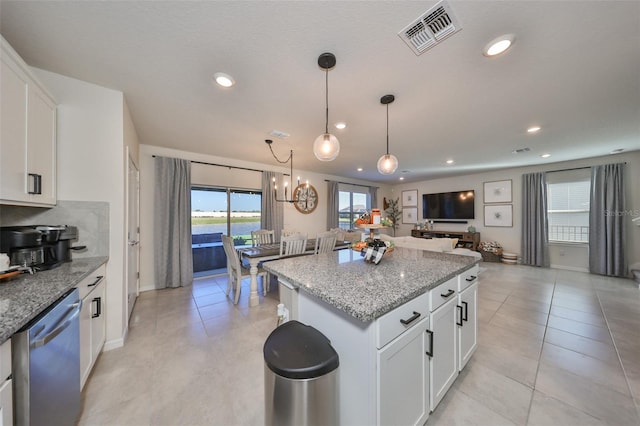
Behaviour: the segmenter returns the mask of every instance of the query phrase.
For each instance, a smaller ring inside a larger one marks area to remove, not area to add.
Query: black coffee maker
[[[9,254],[11,266],[18,266],[29,267],[39,270],[51,269],[71,260],[71,250],[84,250],[87,246],[72,246],[72,241],[77,240],[78,234],[77,227],[65,225],[34,225],[30,226],[0,227],[0,250]]]

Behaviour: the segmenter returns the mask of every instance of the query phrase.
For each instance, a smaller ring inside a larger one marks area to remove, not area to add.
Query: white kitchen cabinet
[[[3,38],[1,38],[2,47],[0,81],[1,114],[0,123],[0,203],[7,204],[42,206],[52,206],[56,204],[56,106],[52,97],[33,75],[28,66]]]
[[[474,283],[459,294],[458,299],[458,345],[459,349],[458,364],[458,370],[461,371],[467,363],[477,348],[477,292],[478,284]]]
[[[458,328],[458,370],[462,370],[477,348],[477,292],[478,284],[479,266],[476,265],[458,276],[458,316],[457,320]]]
[[[430,350],[429,321],[428,315],[408,331],[378,351],[378,393],[377,400],[379,425],[423,425],[429,417],[429,370],[427,354]]]
[[[458,333],[456,321],[457,311],[457,298],[454,293],[449,300],[432,312],[430,316],[430,324],[433,335],[433,339],[432,354],[429,365],[430,371],[430,406],[432,412],[435,409],[457,377],[459,371],[458,366],[457,354],[458,346]],[[437,288],[433,291],[441,292]]]
[[[105,342],[105,318],[106,272],[106,266],[103,265],[88,276],[77,286],[82,300],[82,308],[80,314],[80,365],[81,387],[83,387]]]
[[[11,339],[9,339],[0,346],[0,426],[7,425],[13,425],[13,406],[12,383],[11,375],[12,371],[11,346]]]

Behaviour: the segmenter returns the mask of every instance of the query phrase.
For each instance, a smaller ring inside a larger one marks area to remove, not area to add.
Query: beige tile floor
[[[479,325],[479,347],[469,363],[428,421],[427,425],[638,425],[640,406],[640,291],[632,280],[614,279],[581,273],[517,266],[483,263],[480,279],[478,311]],[[225,295],[226,276],[195,281],[191,287],[142,293],[137,301],[131,321],[129,336],[124,347],[104,353],[99,358],[83,393],[84,403],[79,425],[261,425],[264,421],[262,344],[275,325],[277,292],[270,292],[257,307],[248,308],[248,281],[244,283],[239,305],[234,306]]]

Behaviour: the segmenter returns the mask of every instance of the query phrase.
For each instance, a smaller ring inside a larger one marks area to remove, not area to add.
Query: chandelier
[[[273,187],[274,201],[279,202],[294,203],[299,201],[301,191],[295,191],[292,185],[293,175],[293,150],[290,150],[290,156],[285,160],[280,160],[274,152],[271,145],[272,145],[273,141],[269,139],[265,140],[265,142],[269,147],[271,153],[278,163],[283,164],[289,164],[290,166],[289,182],[284,181],[284,198],[280,199],[278,197],[278,190],[275,176],[272,182]],[[300,178],[298,175],[297,182],[297,186],[300,187]],[[289,198],[289,187],[291,184],[291,198]],[[306,183],[306,187],[309,188],[309,182],[307,179]],[[294,192],[296,192],[296,198],[293,198]]]

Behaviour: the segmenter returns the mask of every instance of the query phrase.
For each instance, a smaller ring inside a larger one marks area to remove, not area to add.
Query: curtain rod
[[[265,171],[264,170],[235,166],[213,163],[199,161],[193,160],[188,160],[192,163],[207,165],[222,167],[236,169],[242,170],[253,171],[262,173]],[[289,174],[282,174],[285,176],[289,176]],[[152,155],[153,158],[156,158],[156,155]]]
[[[547,171],[545,173],[563,172],[568,171],[579,170],[586,169],[590,169],[594,166],[586,166],[584,167],[580,167],[563,169]],[[628,164],[625,162],[621,163],[624,164]]]
[[[359,186],[367,188],[373,188],[371,186],[360,184],[350,183],[348,182],[334,181],[326,179],[323,181],[328,182],[336,182],[340,184],[350,185]],[[380,187],[373,187],[374,188],[378,189]]]

